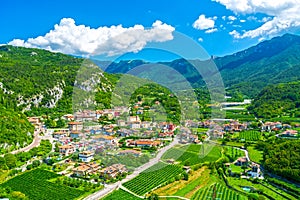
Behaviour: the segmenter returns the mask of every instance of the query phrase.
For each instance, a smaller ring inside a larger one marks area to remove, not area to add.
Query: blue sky
[[[49,50],[78,55],[121,55],[128,52],[139,52],[149,43],[163,43],[172,40],[175,31],[184,34],[199,44],[211,55],[220,56],[230,54],[254,45],[263,40],[286,33],[299,33],[300,17],[298,13],[300,9],[299,2],[292,0],[286,0],[278,2],[271,0],[131,0],[89,1],[63,0],[39,1],[35,0],[27,1],[6,0],[1,2],[0,23],[1,31],[0,44],[10,44],[19,46],[43,48]]]

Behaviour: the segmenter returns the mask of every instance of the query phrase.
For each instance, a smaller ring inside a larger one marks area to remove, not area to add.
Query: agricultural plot
[[[191,144],[191,145],[180,147],[182,148],[173,148],[168,151],[163,155],[163,159],[173,159],[187,165],[194,165],[200,163],[207,162],[216,161],[221,155],[220,147],[211,145],[209,144],[199,145],[195,144]]]
[[[231,147],[224,147],[225,152],[224,150],[224,152],[227,157],[228,157],[231,162],[235,161],[237,158],[245,156],[245,154],[242,150]]]
[[[55,173],[40,169],[36,169],[31,171],[15,177],[0,185],[0,187],[10,187],[14,191],[19,191],[23,193],[31,200],[47,200],[45,199],[66,200],[75,199],[84,194],[85,192],[80,190],[69,187],[64,186],[48,181],[49,180],[60,176]]]
[[[225,186],[218,183],[217,183],[203,189],[201,189],[196,193],[194,195],[191,199],[191,200],[208,199],[214,199],[231,200],[244,200],[248,199],[244,196],[235,192],[234,191],[229,189]]]
[[[113,191],[111,194],[110,194],[102,199],[103,200],[124,200],[122,199],[127,200],[139,200],[141,199],[121,189]]]
[[[263,152],[259,150],[258,150],[253,146],[248,146],[247,148],[251,161],[253,161],[257,163],[261,163],[263,160]]]
[[[128,182],[124,183],[123,186],[125,187],[136,194],[141,196],[144,195],[160,185],[170,180],[183,172],[180,166],[174,165],[169,165],[161,163],[159,163],[155,165],[146,170],[133,179]]]
[[[258,131],[250,130],[248,131],[244,131],[240,133],[239,138],[242,139],[246,140],[247,141],[256,141],[260,139],[261,137],[261,133]]]

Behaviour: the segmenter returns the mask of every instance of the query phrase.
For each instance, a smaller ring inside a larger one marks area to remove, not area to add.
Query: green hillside
[[[257,96],[254,100],[252,104],[249,108],[250,111],[254,113],[259,117],[267,118],[271,118],[281,116],[300,117],[300,82],[293,82],[289,83],[283,83],[269,86],[263,89]]]
[[[17,146],[22,147],[31,143],[33,138],[33,134],[34,128],[28,121],[25,115],[17,110],[16,111],[16,106],[13,102],[3,95],[3,94],[0,90],[0,154],[6,153],[6,149],[12,150],[16,148]]]

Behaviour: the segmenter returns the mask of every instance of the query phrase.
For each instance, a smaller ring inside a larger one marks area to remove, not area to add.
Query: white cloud
[[[195,29],[204,30],[212,28],[214,28],[215,24],[215,19],[217,18],[213,17],[215,18],[206,18],[204,14],[200,15],[198,19],[193,23],[193,26]]]
[[[198,40],[199,42],[203,42],[203,38],[199,37]]]
[[[236,21],[234,20],[238,19],[234,16],[228,16],[228,20],[232,21]]]
[[[245,23],[247,21],[242,19],[240,21],[241,23]]]
[[[215,32],[219,29],[215,28],[210,28],[212,29],[208,29],[204,32],[207,33],[209,33],[207,34]]]
[[[128,52],[139,52],[149,42],[162,42],[174,39],[172,33],[175,29],[175,28],[158,20],[153,23],[151,28],[146,29],[141,25],[134,25],[133,27],[125,28],[121,25],[108,27],[105,26],[94,29],[84,25],[76,25],[74,20],[71,18],[62,18],[60,23],[55,25],[53,30],[50,30],[46,35],[33,38],[29,38],[27,41],[16,39],[8,43],[11,45],[46,49],[51,51],[77,55],[98,55],[103,54],[110,55],[119,55]]]
[[[299,0],[284,0],[280,1],[268,0],[213,0],[223,5],[228,9],[232,11],[237,14],[248,14],[263,13],[273,18],[266,19],[268,18],[262,19],[263,24],[259,27],[255,29],[246,31],[239,37],[244,38],[248,37],[252,38],[269,35],[276,35],[286,30],[294,28],[300,28],[300,14],[299,16],[300,5]]]
[[[240,33],[239,33],[235,30],[232,31],[228,33],[233,36],[233,37],[239,39],[237,38],[241,38],[241,37]]]

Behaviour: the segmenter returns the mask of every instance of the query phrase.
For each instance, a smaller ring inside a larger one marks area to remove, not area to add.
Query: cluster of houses
[[[78,177],[84,177],[96,174],[100,175],[100,177],[112,178],[116,178],[119,174],[120,175],[127,173],[128,171],[125,165],[119,164],[114,164],[110,166],[103,168],[98,164],[94,162],[89,162],[91,163],[80,163],[79,166],[76,167],[72,170],[74,175]]]
[[[248,162],[250,161],[246,158],[248,157],[241,157],[232,163],[235,165],[240,167],[244,166],[248,168],[245,175],[240,177],[245,178],[249,178],[247,177],[258,178],[263,179],[263,175],[261,171],[261,168],[259,164],[252,162]],[[230,175],[233,176],[234,174],[234,173],[230,168],[231,163],[225,163],[225,165],[229,170]],[[241,174],[238,175],[242,175],[242,172]]]
[[[196,122],[191,120],[187,120],[185,124],[187,128],[188,127],[195,128],[201,127],[205,128],[209,128],[209,134],[214,138],[223,138],[224,134],[227,132],[239,132],[248,129],[249,123],[244,122],[242,123],[236,120],[226,120],[221,122],[223,123],[218,123],[221,121],[216,120],[212,120],[200,121]]]

